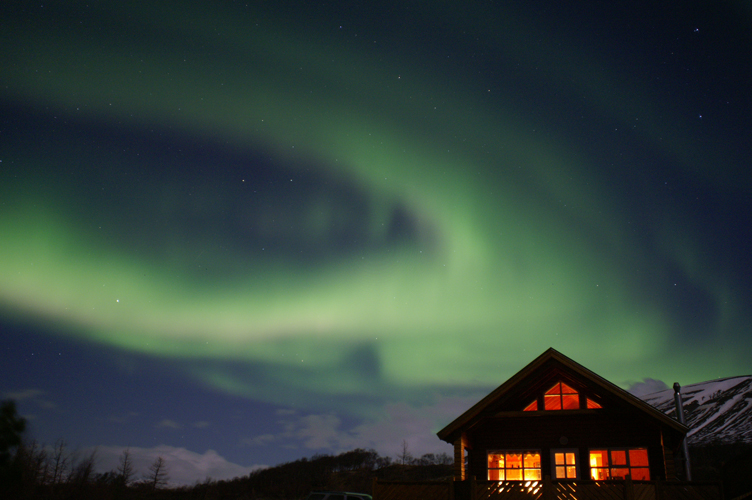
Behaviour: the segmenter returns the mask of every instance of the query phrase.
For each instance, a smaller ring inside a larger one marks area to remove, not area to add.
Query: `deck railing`
[[[373,500],[722,500],[722,491],[720,483],[657,481],[612,480],[606,481],[552,481],[547,477],[541,481],[471,481],[455,482],[451,480],[430,482],[411,482],[373,481]]]

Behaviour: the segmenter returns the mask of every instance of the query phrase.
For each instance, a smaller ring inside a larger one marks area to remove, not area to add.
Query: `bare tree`
[[[55,443],[50,461],[51,483],[54,485],[62,483],[70,464],[70,456],[67,452],[66,447],[66,443],[62,438]]]
[[[71,467],[71,472],[69,476],[69,483],[77,485],[78,487],[82,487],[88,484],[91,480],[93,478],[95,465],[96,450],[93,450],[90,455],[83,458]]]
[[[144,483],[148,485],[153,489],[157,489],[166,485],[169,478],[165,460],[159,455],[149,467],[149,473],[143,476]]]
[[[436,463],[440,465],[453,465],[454,461],[453,457],[444,452],[442,452],[435,458],[437,458],[437,462]]]
[[[418,459],[416,459],[413,461],[419,465],[429,466],[430,465],[453,465],[453,458],[444,453],[438,454],[428,453],[423,455]]]
[[[45,449],[39,445],[37,441],[32,439],[31,441],[23,443],[18,449],[17,456],[21,464],[24,483],[36,486],[44,484],[48,481],[49,458]]]
[[[123,485],[126,486],[132,481],[135,474],[135,470],[132,461],[129,448],[126,448],[122,453],[120,457],[119,465],[116,472],[118,472]]]
[[[403,465],[407,465],[411,464],[414,460],[408,449],[408,444],[406,440],[403,440],[402,445],[402,451],[398,457],[398,461]]]

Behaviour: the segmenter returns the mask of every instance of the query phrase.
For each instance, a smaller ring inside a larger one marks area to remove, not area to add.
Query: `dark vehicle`
[[[306,500],[372,500],[371,495],[362,493],[344,492],[322,491],[316,491],[309,494]]]

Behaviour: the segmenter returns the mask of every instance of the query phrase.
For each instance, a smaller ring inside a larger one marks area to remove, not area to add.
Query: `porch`
[[[541,481],[455,481],[451,480],[435,482],[392,482],[375,480],[373,486],[373,500],[719,500],[723,498],[721,485],[719,483],[647,481],[618,480],[598,481],[553,481],[547,476]]]

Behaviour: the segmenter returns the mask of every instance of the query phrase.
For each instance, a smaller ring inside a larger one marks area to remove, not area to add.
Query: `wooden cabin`
[[[454,445],[455,481],[473,478],[479,481],[536,481],[548,477],[552,480],[603,480],[607,479],[658,480],[675,479],[676,473],[673,457],[688,430],[685,426],[552,348],[545,352],[439,432],[439,438]]]

